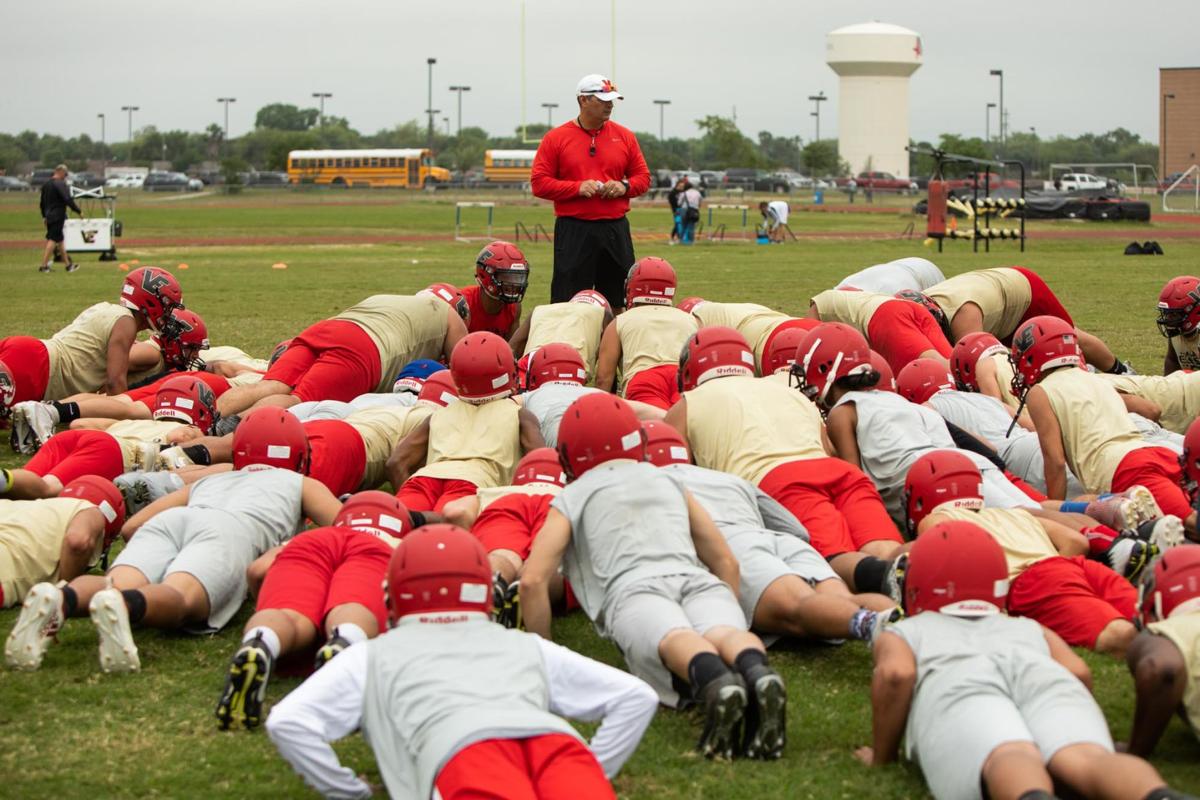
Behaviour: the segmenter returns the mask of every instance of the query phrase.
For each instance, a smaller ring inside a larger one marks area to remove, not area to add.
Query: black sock
[[[853,590],[858,593],[867,592],[883,593],[884,583],[889,566],[889,562],[873,556],[866,556],[855,566],[853,575],[854,585]]]
[[[192,460],[194,464],[206,466],[211,465],[211,454],[205,445],[198,444],[183,447],[183,452]]]
[[[734,666],[746,681],[748,685],[752,685],[751,677],[749,673],[757,667],[765,667],[767,664],[767,656],[765,652],[751,648],[747,648],[738,654],[735,659]]]
[[[80,417],[80,410],[78,402],[59,402],[55,401],[51,403],[59,415],[59,420],[60,424],[66,425]]]
[[[427,525],[425,513],[418,511],[409,511],[410,518],[413,529]]]
[[[1128,367],[1118,358],[1114,356],[1114,360],[1113,365],[1108,369],[1104,371],[1108,374],[1113,374],[1118,375],[1128,373]]]
[[[62,589],[64,617],[70,617],[74,616],[78,608],[78,595],[71,586],[67,586]]]
[[[692,658],[688,665],[688,680],[693,692],[693,696],[699,699],[703,692],[704,687],[714,680],[721,677],[729,672],[728,668],[716,653],[702,652]]]
[[[121,593],[127,607],[130,624],[137,624],[145,617],[147,607],[146,600],[142,592],[138,590],[123,590]]]

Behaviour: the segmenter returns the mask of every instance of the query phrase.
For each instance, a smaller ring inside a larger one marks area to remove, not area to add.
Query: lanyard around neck
[[[586,128],[581,121],[581,117],[577,117],[576,122],[583,131],[590,136],[589,156],[594,157],[596,153],[596,140],[598,135],[602,130],[604,126],[603,122],[601,126],[593,131]]]

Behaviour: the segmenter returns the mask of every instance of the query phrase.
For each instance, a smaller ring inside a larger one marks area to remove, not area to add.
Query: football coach
[[[583,289],[596,289],[605,295],[615,312],[624,306],[624,279],[635,258],[627,217],[630,199],[648,191],[651,177],[634,133],[610,119],[614,100],[623,98],[614,85],[601,75],[592,74],[580,80],[577,87],[578,114],[575,119],[549,131],[542,140],[532,166],[531,186],[534,196],[553,201],[556,214],[551,302],[564,302]]]

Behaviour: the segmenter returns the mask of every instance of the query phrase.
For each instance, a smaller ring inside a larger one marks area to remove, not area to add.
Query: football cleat
[[[218,437],[222,437],[233,433],[237,427],[241,420],[241,415],[233,414],[234,415],[224,416],[217,420],[214,426],[212,435]]]
[[[341,652],[350,647],[352,643],[340,635],[339,635],[335,626],[333,634],[318,650],[315,657],[314,666],[314,671],[321,668]]]
[[[1142,486],[1134,486],[1126,491],[1089,502],[1085,511],[1086,515],[1119,532],[1135,532],[1141,523],[1161,517],[1162,513],[1149,490]]]
[[[1134,485],[1122,493],[1135,503],[1135,515],[1137,519],[1134,528],[1144,522],[1158,519],[1163,517],[1163,512],[1149,489],[1140,485]]]
[[[520,627],[519,592],[519,580],[514,580],[510,585],[497,571],[493,576],[493,616],[495,621],[504,627],[512,629]]]
[[[113,480],[125,500],[127,514],[133,515],[160,498],[184,486],[183,480],[176,474],[169,472],[141,472],[136,471],[124,473]]]
[[[182,446],[177,445],[159,451],[155,455],[153,470],[158,471],[170,470],[195,465],[195,463]]]
[[[248,730],[257,727],[262,719],[262,707],[273,664],[273,660],[267,645],[259,634],[252,639],[242,644],[234,655],[230,663],[224,688],[215,711],[221,729],[226,730],[239,718]]]
[[[732,759],[740,741],[747,702],[747,691],[740,677],[728,672],[722,676],[711,681],[704,687],[703,700],[705,718],[704,727],[696,749],[706,758],[717,758]]]
[[[744,737],[741,753],[744,757],[768,760],[778,759],[782,756],[786,741],[786,691],[782,678],[767,666],[755,666],[746,677],[751,687],[751,699],[745,712]]]
[[[1164,553],[1168,550],[1184,543],[1185,539],[1185,529],[1182,521],[1176,515],[1165,515],[1155,519],[1149,520],[1140,524],[1137,528],[1137,537],[1154,545],[1160,553]]]
[[[1151,565],[1159,553],[1158,548],[1151,543],[1132,536],[1122,536],[1114,542],[1105,555],[1110,567],[1116,572],[1135,584],[1139,581],[1146,568]]]
[[[10,421],[11,428],[10,441],[13,451],[22,455],[34,455],[40,447],[40,442],[30,423],[23,407],[31,403],[31,401],[15,404],[11,410]]]
[[[50,437],[54,435],[57,423],[52,406],[46,403],[34,401],[25,401],[14,405],[12,409],[12,417],[14,430],[20,431],[21,439],[35,452],[48,441]]]
[[[892,625],[903,619],[905,615],[901,606],[898,605],[889,610],[876,612],[875,617],[867,632],[865,641],[869,648],[873,645],[879,635]]]
[[[89,604],[90,615],[99,635],[99,660],[102,671],[106,673],[139,671],[140,667],[138,651],[133,639],[127,609],[122,593],[111,586],[96,593]]]
[[[54,584],[43,582],[32,587],[25,598],[16,624],[6,641],[5,650],[6,663],[12,668],[22,670],[35,670],[40,667],[46,650],[64,623],[62,608],[62,591]]]
[[[904,601],[904,579],[908,566],[908,553],[902,553],[889,563],[882,587],[882,593],[889,597],[898,606],[902,606]]]

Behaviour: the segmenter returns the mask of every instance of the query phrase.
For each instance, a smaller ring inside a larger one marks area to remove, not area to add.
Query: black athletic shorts
[[[554,237],[554,260],[550,302],[567,302],[577,292],[587,289],[595,289],[603,294],[615,310],[624,306],[624,280],[635,258],[628,220],[623,217],[611,220],[584,220],[568,217],[558,217],[555,224]]]
[[[45,236],[47,240],[59,243],[63,242],[64,236],[63,227],[64,229],[65,218],[56,220],[46,220],[46,226],[47,230]]]

